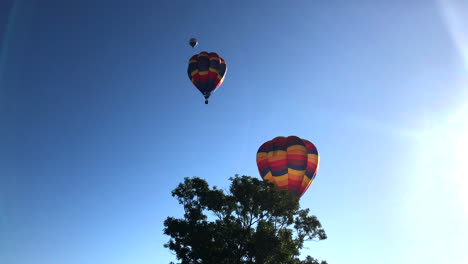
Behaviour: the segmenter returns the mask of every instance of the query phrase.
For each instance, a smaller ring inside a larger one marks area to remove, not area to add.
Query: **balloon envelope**
[[[208,99],[213,92],[223,83],[227,68],[226,62],[216,53],[209,53],[204,51],[191,57],[189,61],[188,70],[188,76],[192,82],[205,97],[205,103],[208,103]]]
[[[198,42],[198,40],[194,38],[191,38],[189,41],[190,46],[193,48],[196,46],[197,46]]]
[[[272,182],[280,189],[285,189],[299,197],[301,197],[309,187],[315,178],[319,165],[319,158],[317,149],[314,144],[307,140],[294,136],[287,137],[277,137],[262,144],[258,150],[256,158],[260,176],[265,180]]]

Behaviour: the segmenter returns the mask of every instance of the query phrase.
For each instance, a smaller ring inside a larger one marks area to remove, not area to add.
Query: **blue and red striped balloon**
[[[280,189],[285,189],[299,197],[301,197],[313,182],[319,167],[319,157],[317,149],[314,144],[307,140],[294,136],[277,137],[261,145],[257,153],[256,159],[260,175],[263,179],[272,182]]]
[[[212,93],[223,83],[227,68],[226,62],[216,53],[209,53],[204,51],[200,53],[191,57],[189,61],[188,70],[188,75],[193,84],[195,85],[205,98],[205,104],[208,104],[208,100]]]

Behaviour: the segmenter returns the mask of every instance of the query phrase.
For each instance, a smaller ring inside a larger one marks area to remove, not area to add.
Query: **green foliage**
[[[237,175],[233,178],[229,178],[232,182],[228,194],[214,186],[212,189],[205,180],[198,178],[186,178],[172,193],[184,207],[184,219],[169,217],[164,222],[164,234],[170,236],[170,241],[164,246],[175,252],[180,264],[251,264],[255,263],[270,264],[326,264],[326,261],[320,262],[308,255],[305,260],[300,260],[298,257],[305,241],[327,239],[326,234],[317,218],[309,215],[309,209],[300,210],[298,198],[285,191],[278,191],[275,185],[252,177]],[[212,212],[208,217],[207,212]]]

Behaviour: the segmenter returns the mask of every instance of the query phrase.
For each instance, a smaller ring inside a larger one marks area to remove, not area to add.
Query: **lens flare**
[[[466,70],[468,70],[468,2],[459,0],[439,0],[439,4],[442,17],[446,25],[446,27],[452,39],[454,44],[461,56],[465,65]]]

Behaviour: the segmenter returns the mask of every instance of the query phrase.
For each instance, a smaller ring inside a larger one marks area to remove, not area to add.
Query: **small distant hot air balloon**
[[[195,38],[191,38],[189,41],[190,46],[193,48],[198,45],[198,40]]]
[[[188,70],[188,75],[193,84],[195,85],[205,98],[205,104],[208,104],[208,100],[211,94],[223,83],[227,68],[226,62],[216,53],[209,53],[204,51],[191,57],[189,61]]]
[[[314,144],[307,140],[294,136],[287,137],[277,137],[261,145],[256,155],[257,164],[261,178],[269,181],[273,183],[280,189],[285,189],[300,198],[310,186],[314,179],[318,170],[319,164],[319,158],[317,149]]]

